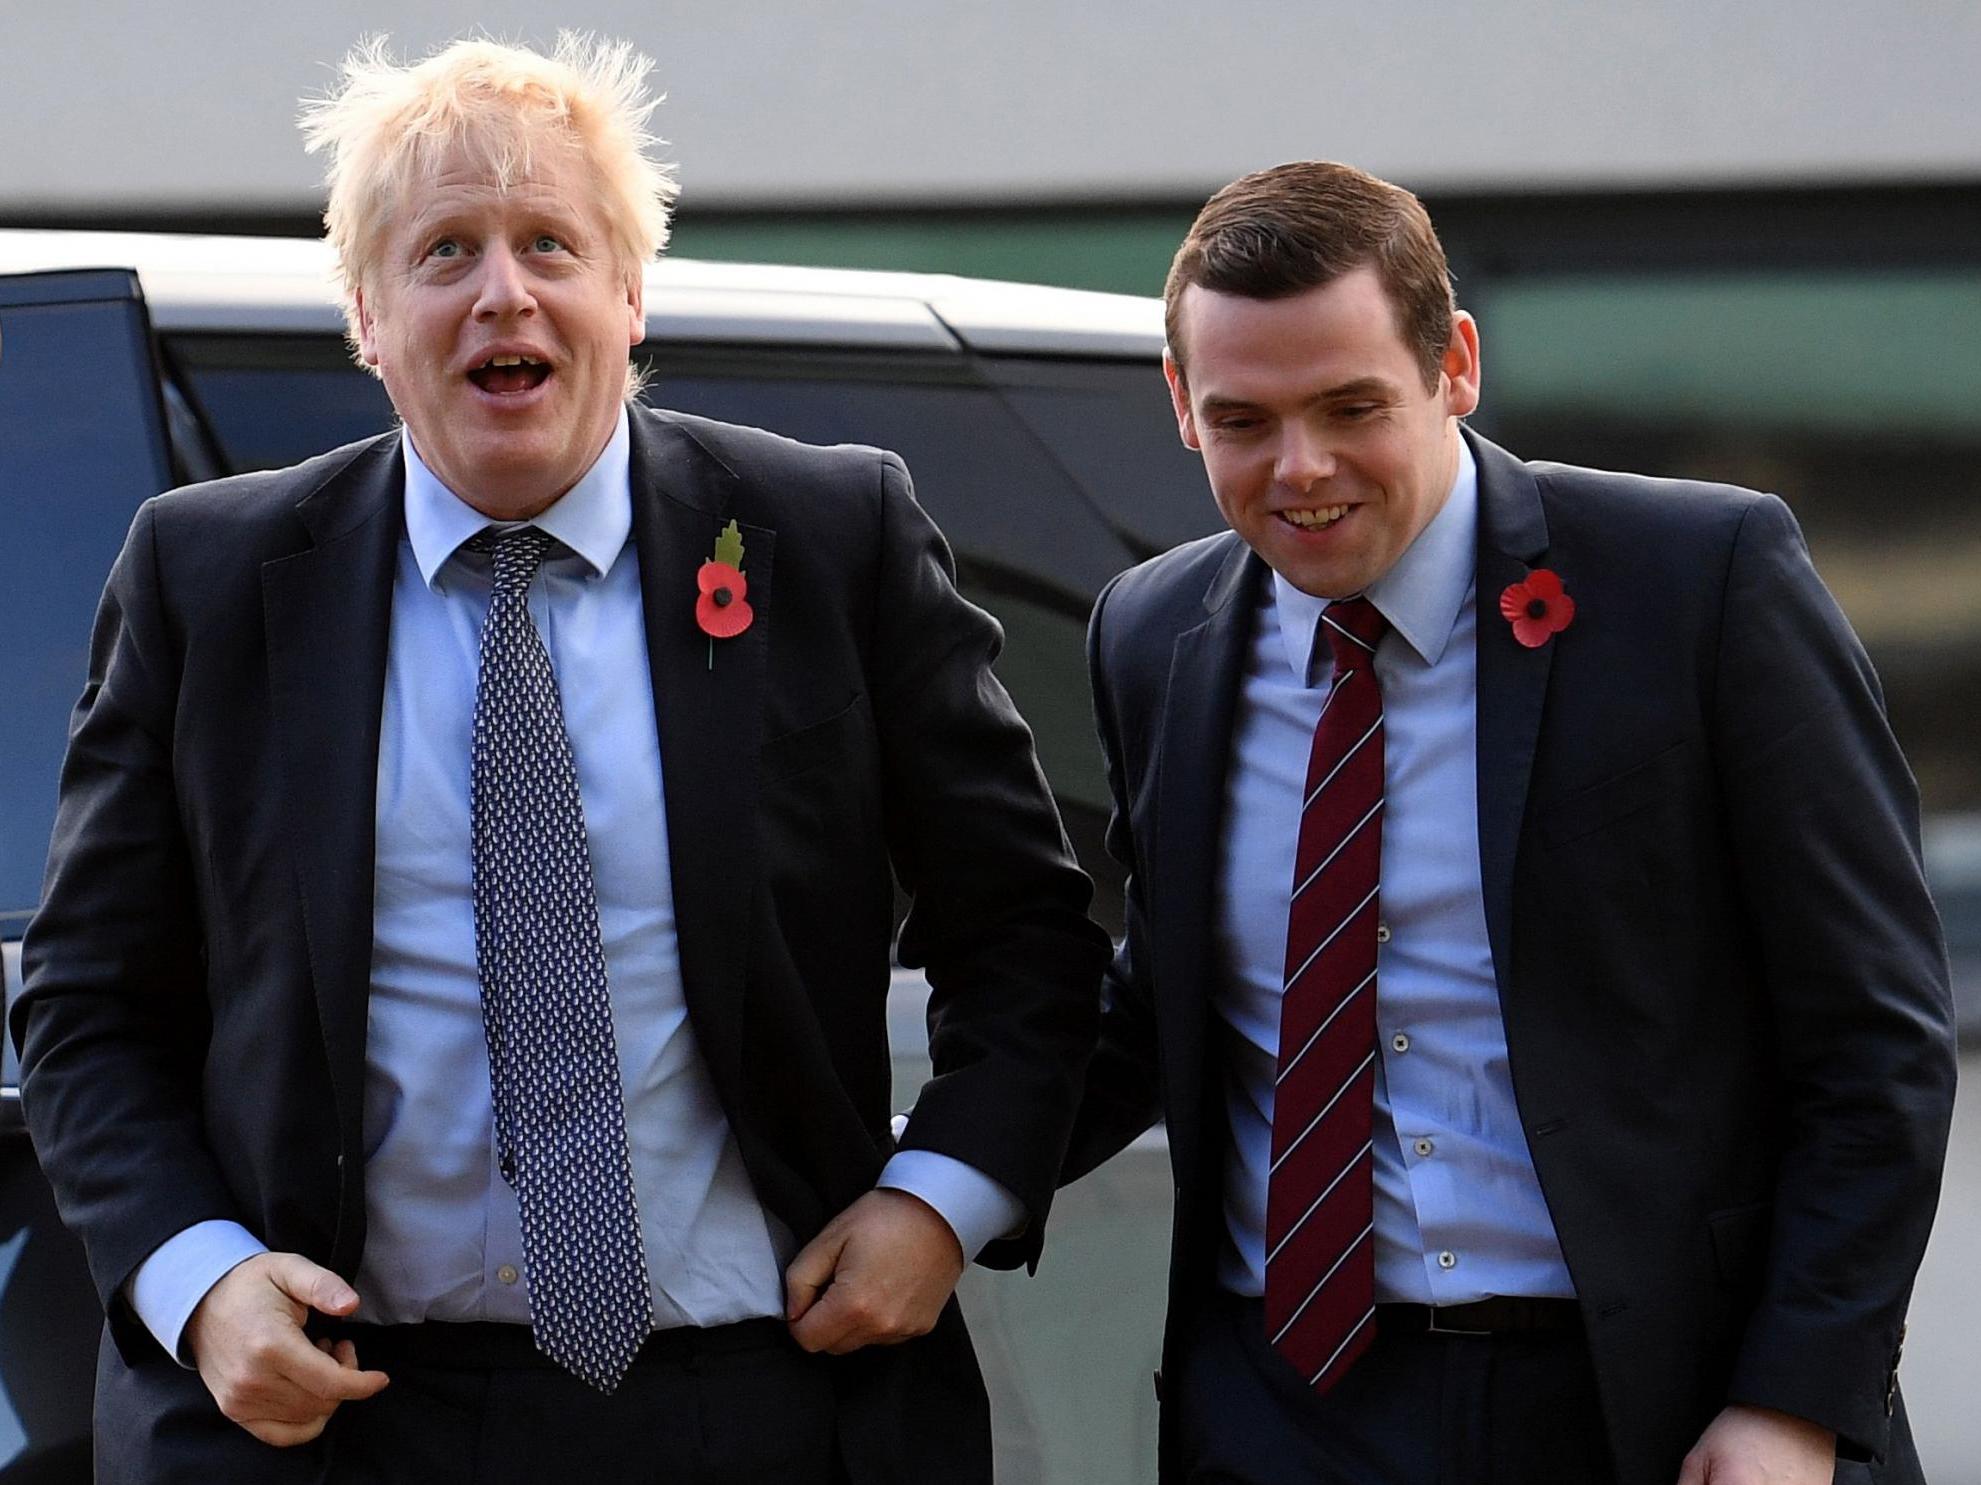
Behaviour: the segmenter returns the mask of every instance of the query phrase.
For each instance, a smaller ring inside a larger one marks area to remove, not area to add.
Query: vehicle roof
[[[739,264],[668,258],[647,266],[645,294],[648,339],[905,348],[955,352],[1153,358],[1162,350],[1161,304],[1153,298],[928,274]],[[0,231],[0,273],[110,267],[136,270],[156,327],[165,331],[342,332],[333,255],[321,239],[9,229]]]

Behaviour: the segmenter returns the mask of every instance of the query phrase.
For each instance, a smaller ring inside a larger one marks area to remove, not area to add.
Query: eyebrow
[[[480,206],[458,201],[428,201],[420,204],[400,219],[407,228],[430,232],[443,228],[455,229],[480,216]],[[519,191],[511,193],[511,199],[520,203],[521,216],[555,226],[562,221],[567,227],[579,227],[579,218],[570,203],[545,199],[529,200]]]
[[[1381,399],[1395,397],[1395,385],[1380,376],[1364,376],[1323,389],[1306,400],[1309,405],[1367,399]],[[1258,404],[1246,399],[1213,395],[1205,397],[1202,406],[1207,413],[1248,409]]]

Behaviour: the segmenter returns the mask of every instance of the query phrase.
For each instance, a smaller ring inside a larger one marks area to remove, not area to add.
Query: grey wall
[[[558,23],[629,37],[655,57],[670,99],[661,114],[693,199],[711,205],[1030,199],[1089,195],[1188,198],[1249,168],[1298,155],[1343,157],[1422,188],[1981,177],[1981,121],[1971,71],[1981,52],[1981,8],[1967,0],[1740,0],[1588,5],[1562,0],[1480,0],[1373,6],[1293,0],[1012,0],[958,5],[901,0],[568,0],[324,0],[291,8],[237,0],[0,0],[0,211],[201,206],[289,212],[309,206],[316,178],[291,125],[298,95],[327,85],[332,63],[362,31],[382,29],[416,50],[474,27],[537,40]]]

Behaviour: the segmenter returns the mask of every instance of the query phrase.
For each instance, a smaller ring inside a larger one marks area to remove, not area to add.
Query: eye
[[[1369,417],[1380,410],[1379,405],[1370,403],[1344,405],[1337,410],[1338,416],[1350,420],[1359,420]]]
[[[450,259],[460,256],[463,250],[462,245],[452,238],[442,238],[434,243],[428,250],[428,256],[439,259]]]
[[[549,233],[540,233],[532,239],[532,250],[541,253],[554,253],[564,251],[564,244],[561,238]]]

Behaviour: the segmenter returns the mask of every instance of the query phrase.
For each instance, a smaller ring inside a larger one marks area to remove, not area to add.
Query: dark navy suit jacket
[[[81,1235],[110,1322],[97,1377],[99,1480],[313,1479],[318,1451],[266,1449],[219,1415],[197,1377],[164,1354],[119,1298],[121,1285],[158,1243],[194,1222],[220,1216],[351,1277],[364,1247],[363,1106],[377,749],[403,477],[396,432],[287,469],[174,492],[144,506],[106,589],[67,758],[44,900],[25,940],[26,989],[16,1008],[28,1121],[66,1222]],[[900,460],[872,449],[808,447],[758,431],[634,408],[631,473],[685,994],[694,1031],[759,1198],[803,1241],[872,1185],[892,1147],[886,1011],[896,879],[913,899],[898,958],[928,971],[935,1080],[917,1102],[908,1144],[961,1159],[1023,1199],[1034,1219],[1027,1236],[984,1255],[1006,1266],[1035,1257],[1092,1035],[1107,939],[1085,916],[1090,885],[1072,861],[1026,729],[988,669],[1002,638],[994,621],[956,594],[949,549],[912,498]],[[985,1391],[953,1301],[932,1336],[839,1360],[842,1447],[854,1482],[990,1482]],[[695,574],[731,518],[741,523],[754,624],[713,648],[694,622]]]
[[[1908,1295],[1932,1220],[1952,1103],[1954,1047],[1943,939],[1920,872],[1915,785],[1887,726],[1876,675],[1816,574],[1786,506],[1746,490],[1522,462],[1468,432],[1479,464],[1478,824],[1485,911],[1519,1111],[1584,1317],[1622,1485],[1669,1485],[1701,1430],[1729,1400],[1779,1408],[1836,1429],[1845,1456],[1885,1457],[1877,1479],[1917,1474],[1894,1380]],[[1088,1170],[1159,1116],[1166,1119],[1177,1187],[1171,1317],[1214,1282],[1225,1130],[1210,1000],[1213,901],[1232,726],[1264,564],[1229,532],[1173,551],[1121,576],[1100,598],[1089,633],[1093,684],[1114,802],[1109,848],[1131,871],[1127,936],[1110,974],[1101,1051],[1092,1067],[1067,1174]],[[1498,610],[1499,593],[1538,566],[1555,570],[1578,605],[1571,626],[1537,649],[1522,648]]]

